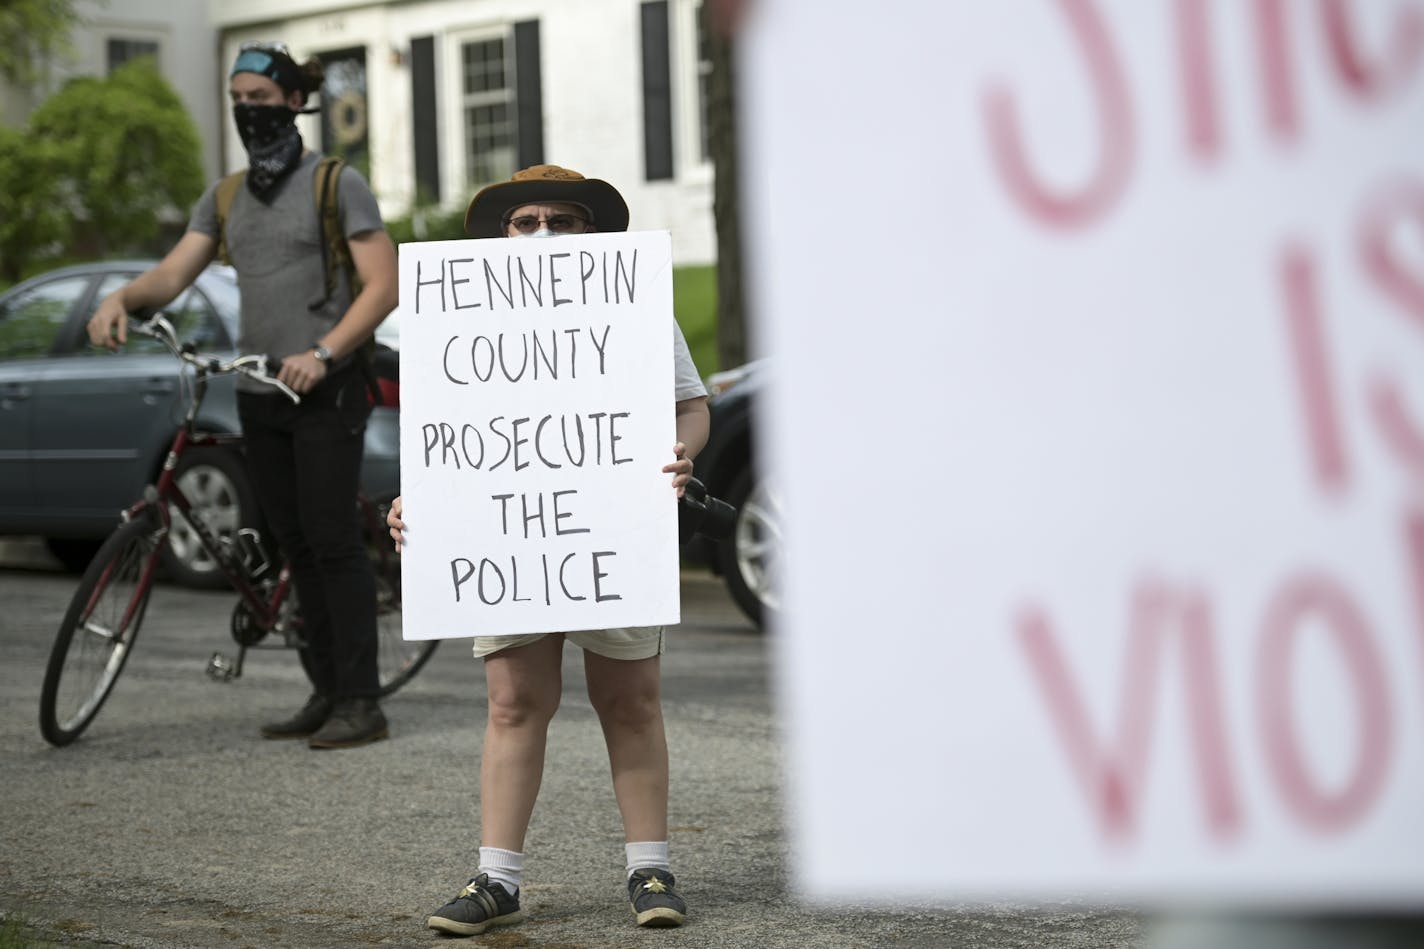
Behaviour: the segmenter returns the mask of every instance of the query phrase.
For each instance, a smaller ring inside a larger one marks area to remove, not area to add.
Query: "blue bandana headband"
[[[236,60],[230,73],[230,78],[242,72],[249,72],[261,75],[275,82],[286,92],[303,91],[301,68],[289,57],[274,49],[249,49],[241,52]]]

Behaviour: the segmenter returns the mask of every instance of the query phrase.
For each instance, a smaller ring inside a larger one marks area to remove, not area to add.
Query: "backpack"
[[[336,183],[345,163],[339,156],[323,156],[314,174],[314,198],[322,234],[319,244],[322,251],[324,276],[324,293],[320,300],[309,305],[314,309],[326,303],[335,291],[339,272],[346,274],[353,298],[360,292],[362,285],[342,228]],[[225,226],[238,190],[244,182],[247,171],[243,170],[224,176],[215,190],[215,208],[219,231],[217,257],[223,264],[232,265],[225,238]],[[357,352],[357,361],[366,379],[373,403],[381,405],[383,401],[375,370],[377,345],[373,334],[362,345]]]

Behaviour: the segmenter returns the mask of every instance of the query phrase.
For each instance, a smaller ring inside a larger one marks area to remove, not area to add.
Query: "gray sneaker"
[[[493,926],[508,925],[522,920],[518,896],[509,894],[500,882],[491,882],[486,874],[480,874],[469,882],[455,898],[430,916],[427,922],[428,928],[447,934],[463,936],[476,935]]]
[[[309,738],[309,746],[315,749],[329,749],[355,747],[390,737],[388,723],[379,706],[373,698],[336,699],[328,720]]]
[[[263,737],[271,739],[285,739],[308,738],[320,729],[330,716],[332,709],[332,701],[322,696],[313,694],[302,708],[291,717],[282,721],[262,725],[260,730]]]
[[[634,871],[628,881],[628,888],[633,911],[636,916],[638,925],[648,927],[669,927],[680,926],[684,921],[687,909],[685,902],[675,890],[675,881],[672,874],[664,870],[651,868],[641,868]]]

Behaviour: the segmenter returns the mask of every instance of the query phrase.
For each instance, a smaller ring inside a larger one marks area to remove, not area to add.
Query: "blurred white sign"
[[[788,495],[786,617],[776,636],[789,729],[794,850],[800,887],[814,898],[971,899],[1006,897],[1424,906],[1424,339],[1424,13],[1417,4],[1102,0],[849,4],[768,0],[751,6],[743,43],[748,239],[762,346],[779,368],[763,444]]]
[[[537,239],[494,239],[401,244],[399,251],[401,358],[401,478],[407,541],[402,559],[404,638],[431,639],[676,623],[680,619],[676,509],[662,466],[671,461],[675,434],[670,393],[673,389],[671,243],[666,231]]]

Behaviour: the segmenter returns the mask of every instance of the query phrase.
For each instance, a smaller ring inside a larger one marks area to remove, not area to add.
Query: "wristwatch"
[[[329,363],[332,359],[332,354],[329,348],[324,345],[318,344],[313,347],[312,352],[316,359],[324,364]]]

